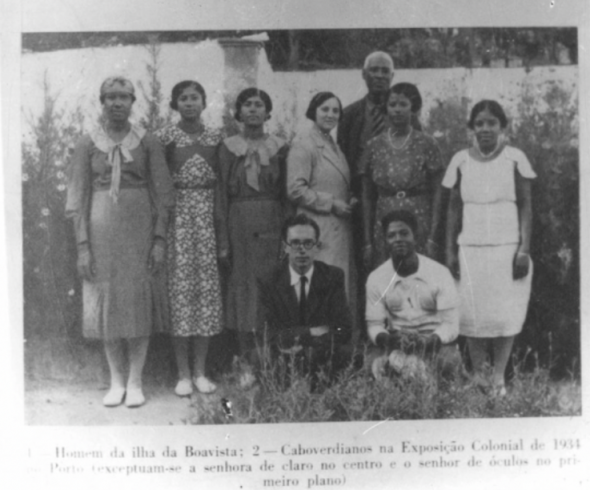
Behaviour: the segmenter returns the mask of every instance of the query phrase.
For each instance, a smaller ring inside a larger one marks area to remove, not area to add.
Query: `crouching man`
[[[431,361],[439,376],[448,379],[459,373],[461,366],[461,359],[456,340],[459,332],[458,296],[452,276],[446,267],[431,259],[415,252],[415,235],[418,225],[415,217],[410,211],[401,210],[391,212],[383,218],[381,223],[388,253],[390,258],[369,275],[366,286],[366,318],[369,338],[379,349],[378,356],[371,361],[372,372],[379,379],[389,370],[401,375],[424,378],[428,375],[425,361]]]
[[[312,381],[319,370],[324,368],[332,374],[347,362],[346,345],[351,335],[352,321],[345,291],[344,273],[342,269],[314,260],[320,247],[320,228],[314,220],[302,214],[286,219],[282,229],[282,240],[287,259],[269,275],[258,282],[260,302],[265,324],[264,341],[273,356],[296,357],[300,366],[304,366],[306,373],[312,374]]]

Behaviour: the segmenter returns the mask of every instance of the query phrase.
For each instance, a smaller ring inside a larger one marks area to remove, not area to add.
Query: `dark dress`
[[[216,154],[221,135],[206,129],[193,138],[176,126],[167,126],[156,133],[166,150],[166,155],[176,190],[176,203],[168,234],[168,284],[171,318],[171,333],[176,336],[210,336],[220,333],[222,326],[222,304],[220,282],[217,260],[217,245],[215,221],[216,206],[215,201],[218,185]]]
[[[66,215],[73,218],[77,245],[89,244],[95,263],[95,274],[92,280],[83,280],[83,332],[85,337],[109,340],[143,337],[164,329],[166,320],[166,294],[164,278],[151,273],[148,268],[149,257],[155,237],[165,239],[169,213],[174,201],[173,188],[165,161],[163,149],[156,138],[139,128],[133,127],[121,144],[115,145],[101,129],[84,137],[78,142],[73,156],[66,208]],[[111,193],[113,166],[109,161],[109,154],[120,152],[120,183],[116,199]]]
[[[286,213],[285,202],[285,160],[287,148],[282,140],[273,136],[268,136],[259,151],[263,154],[262,158],[256,157],[257,161],[269,162],[258,167],[258,190],[249,185],[246,166],[251,164],[248,142],[240,134],[225,140],[220,148],[219,159],[222,173],[223,185],[228,201],[228,229],[232,267],[228,281],[226,316],[227,328],[241,332],[255,332],[260,324],[258,302],[257,279],[265,275],[277,265],[281,251],[281,242],[280,231]]]
[[[391,144],[389,130],[370,140],[363,155],[360,172],[368,176],[376,188],[377,200],[375,206],[373,245],[377,258],[376,265],[381,264],[387,257],[384,247],[382,231],[380,221],[385,215],[394,210],[403,209],[413,212],[418,220],[418,233],[416,239],[418,253],[424,253],[427,239],[430,231],[433,211],[432,179],[444,169],[440,151],[434,139],[420,131],[412,130],[407,142],[399,150]]]

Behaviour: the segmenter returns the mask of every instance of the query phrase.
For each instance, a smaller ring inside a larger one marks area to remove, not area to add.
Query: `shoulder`
[[[79,150],[82,149],[84,150],[89,148],[93,145],[93,141],[91,135],[89,134],[85,134],[82,136],[76,141],[75,148]]]
[[[445,282],[453,280],[450,271],[447,267],[440,263],[432,259],[421,254],[418,254],[419,259],[420,263],[419,270],[421,275],[423,275],[427,278],[429,278],[436,282],[444,281]]]
[[[341,268],[327,264],[321,261],[314,261],[314,274],[317,273],[323,276],[329,280],[335,282],[340,281],[344,281],[344,272]]]
[[[503,153],[505,158],[510,159],[508,160],[519,162],[524,161],[528,161],[527,157],[523,151],[513,146],[507,145],[505,148]]]
[[[177,133],[178,129],[175,125],[167,125],[159,129],[154,132],[154,136],[162,143],[160,144],[166,145],[174,141],[176,133]]]
[[[141,138],[141,145],[145,147],[149,151],[162,151],[163,146],[161,142],[153,133],[146,132]]]
[[[199,135],[198,139],[200,143],[204,146],[216,146],[220,144],[224,139],[225,134],[222,128],[216,128],[204,127],[203,132]]]
[[[302,149],[309,151],[312,151],[316,149],[318,143],[314,134],[313,130],[311,128],[303,131],[297,134],[292,143],[291,148]]]
[[[289,274],[287,261],[285,260],[258,278],[258,285],[267,292],[277,292],[276,286],[285,276]]]
[[[367,286],[377,285],[382,283],[385,279],[388,283],[394,273],[392,263],[390,259],[388,259],[380,265],[369,274],[367,281]]]
[[[420,142],[421,144],[430,148],[434,148],[438,149],[438,144],[436,140],[432,136],[427,134],[422,131],[415,130],[414,132],[413,130],[413,136],[415,140]]]
[[[345,116],[357,113],[358,112],[363,110],[365,106],[366,102],[366,98],[362,98],[350,104],[343,109],[343,115]]]

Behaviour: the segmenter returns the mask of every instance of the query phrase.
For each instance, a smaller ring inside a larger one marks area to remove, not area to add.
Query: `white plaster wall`
[[[128,77],[135,83],[139,96],[133,110],[136,121],[144,113],[146,105],[139,88],[140,81],[147,87],[148,73],[145,66],[149,59],[147,50],[139,45],[57,51],[45,53],[25,53],[22,57],[22,93],[23,131],[26,140],[30,136],[29,125],[31,120],[39,116],[43,107],[43,81],[45,73],[52,92],[57,98],[57,108],[67,114],[78,108],[84,114],[87,126],[93,124],[100,112],[98,93],[100,84],[108,75],[119,74]],[[515,117],[517,106],[522,97],[524,87],[529,86],[540,96],[535,100],[541,112],[546,109],[542,96],[552,83],[558,83],[575,95],[578,87],[578,66],[560,66],[535,68],[528,73],[524,68],[444,69],[396,70],[394,82],[408,81],[418,85],[425,101],[421,117],[426,122],[430,109],[441,101],[466,97],[470,105],[483,98],[496,99],[503,105],[509,117]],[[339,96],[345,106],[366,94],[360,70],[331,70],[307,72],[272,72],[264,51],[260,51],[259,86],[271,95],[275,108],[267,128],[271,131],[281,130],[290,136],[310,124],[304,117],[306,107],[313,94],[321,90],[330,90]],[[220,126],[223,109],[223,51],[216,41],[206,41],[198,43],[161,44],[159,75],[165,99],[161,110],[167,111],[168,99],[172,86],[180,80],[194,78],[203,84],[208,96],[208,107],[203,116],[207,125]]]

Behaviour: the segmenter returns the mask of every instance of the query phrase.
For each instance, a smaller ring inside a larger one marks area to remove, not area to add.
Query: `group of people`
[[[120,77],[107,78],[101,85],[102,125],[79,141],[72,158],[66,213],[73,219],[78,251],[77,267],[83,282],[83,332],[86,337],[103,339],[110,372],[110,388],[103,400],[105,406],[139,407],[145,402],[141,379],[151,333],[168,331],[172,336],[178,374],[175,394],[212,393],[217,387],[205,372],[210,339],[226,328],[234,334],[241,357],[254,366],[260,361],[261,344],[272,357],[302,358],[312,373],[324,366],[335,370],[349,361],[351,349],[368,337],[376,352],[370,362],[373,374],[379,378],[388,370],[402,374],[429,356],[443,375],[456,373],[462,363],[457,344],[458,334],[466,337],[475,382],[505,393],[504,373],[515,335],[522,329],[530,292],[531,179],[536,177],[525,155],[505,142],[506,115],[497,101],[483,100],[473,107],[467,126],[473,131],[473,146],[456,154],[447,167],[434,139],[423,132],[418,116],[423,103],[417,86],[407,83],[392,84],[394,69],[392,58],[382,51],[369,54],[362,72],[369,94],[344,109],[337,95],[323,91],[313,96],[305,115],[313,124],[291,144],[264,131],[274,106],[268,93],[255,87],[243,90],[236,98],[234,116],[239,123],[240,133],[227,137],[202,125],[201,114],[206,107],[206,91],[197,81],[180,81],[172,90],[169,106],[180,115],[179,121],[150,134],[128,121],[136,95],[131,81]],[[443,189],[449,189],[448,210],[443,209]],[[493,356],[491,381],[487,375],[490,350]],[[337,140],[331,135],[338,126]]]

